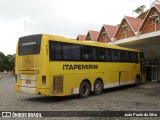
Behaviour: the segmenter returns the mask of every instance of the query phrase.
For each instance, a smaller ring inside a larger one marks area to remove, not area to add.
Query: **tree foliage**
[[[4,53],[0,52],[0,70],[1,72],[5,70],[7,71],[11,71],[14,70],[15,62],[15,55],[9,55],[5,56]]]
[[[159,3],[160,1],[160,0],[154,0],[153,4],[154,3]]]
[[[146,5],[142,5],[138,7],[134,10],[133,11],[134,13],[141,14],[143,13],[146,7]]]

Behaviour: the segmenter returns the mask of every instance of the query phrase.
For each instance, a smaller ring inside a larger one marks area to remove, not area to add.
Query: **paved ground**
[[[9,73],[8,74],[4,74],[0,73],[2,77],[0,80],[0,111],[160,111],[160,83],[147,83],[142,85],[138,87],[132,86],[118,88],[110,89],[105,90],[101,95],[97,96],[91,95],[90,97],[86,98],[85,99],[72,96],[66,97],[47,97],[34,95],[30,94],[20,93],[15,92],[14,85],[15,79],[13,75]],[[71,119],[104,119],[119,120],[123,119],[130,120],[147,119],[145,120],[151,119],[149,120],[156,119],[160,119],[160,118],[152,117],[144,117],[146,118],[138,117],[126,117],[124,118],[120,117],[104,118],[100,117],[94,118],[88,117],[82,118],[74,117]],[[67,119],[65,118],[59,117],[55,119]],[[44,119],[49,119],[47,118],[41,118]],[[67,118],[68,120],[72,118]],[[54,119],[56,118],[51,118]]]

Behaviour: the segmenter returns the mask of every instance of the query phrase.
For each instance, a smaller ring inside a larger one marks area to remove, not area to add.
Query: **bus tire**
[[[97,95],[101,94],[103,89],[103,84],[100,80],[96,80],[94,84],[94,94]]]
[[[87,81],[83,81],[80,86],[79,93],[79,94],[81,98],[85,98],[89,96],[91,90],[91,86],[90,85]]]
[[[139,86],[141,82],[141,79],[139,75],[136,76],[135,85],[138,86]]]

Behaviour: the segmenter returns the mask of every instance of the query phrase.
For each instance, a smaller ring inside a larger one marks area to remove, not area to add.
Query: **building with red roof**
[[[152,7],[149,11],[144,20],[144,21],[139,30],[140,34],[144,34],[153,32],[158,31],[160,30],[160,4],[154,4],[156,5]]]
[[[116,40],[124,39],[127,38],[131,37],[136,36],[138,31],[142,24],[143,20],[143,19],[136,18],[127,16],[124,16],[124,17],[121,22],[121,24],[120,24],[118,29],[114,37]]]
[[[86,40],[93,41],[97,41],[98,35],[99,37],[99,33],[100,32],[96,31],[89,30],[86,37]]]
[[[81,41],[86,40],[86,36],[84,35],[78,35],[77,38],[77,40],[83,40]]]
[[[116,32],[118,28],[118,26],[108,25],[103,25],[101,29],[100,33],[98,37],[97,42],[103,42],[104,43],[111,42],[113,37],[114,37]]]
[[[145,58],[145,63],[141,63],[141,71],[143,66],[143,74],[146,74],[146,80],[148,80],[156,82],[160,81],[160,32],[160,4],[153,4],[153,6],[148,10],[136,18],[134,17],[124,16],[124,17],[121,22],[120,25],[116,26],[107,25],[103,25],[100,31],[100,33],[96,31],[90,31],[87,33],[86,40],[91,40],[106,43],[115,44],[124,47],[133,48],[138,49],[144,52]]]
[[[115,41],[110,43],[115,44],[124,47],[133,48],[141,50],[143,53],[144,51],[145,59],[145,63],[143,63],[144,67],[144,74],[146,74],[146,80],[155,81],[155,82],[160,81],[160,51],[159,53],[160,49],[160,4],[155,4],[142,16],[138,16],[140,17],[138,18],[129,17],[124,17],[118,29],[114,39],[115,39]],[[139,18],[144,18],[143,20]]]

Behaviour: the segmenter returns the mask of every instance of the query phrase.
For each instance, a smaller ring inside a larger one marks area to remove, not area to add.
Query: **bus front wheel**
[[[100,80],[96,80],[94,84],[94,94],[97,95],[101,94],[103,89],[103,85],[101,81]]]
[[[80,86],[79,93],[80,97],[84,98],[89,96],[91,90],[91,86],[90,85],[87,81],[83,81]]]

